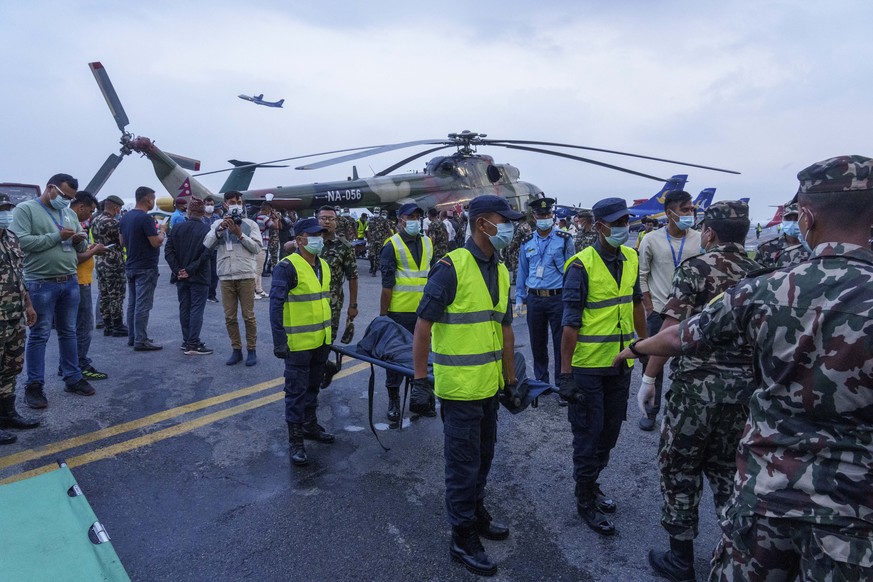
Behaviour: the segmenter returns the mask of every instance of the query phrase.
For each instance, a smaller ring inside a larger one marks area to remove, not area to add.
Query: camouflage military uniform
[[[574,236],[574,244],[577,253],[591,245],[598,240],[598,235],[596,231],[592,229],[593,230],[586,232],[584,229],[580,229]]]
[[[749,405],[749,418],[737,452],[735,490],[726,519],[722,521],[723,536],[714,554],[711,580],[792,580],[799,573],[803,580],[872,580],[873,572],[873,390],[873,252],[859,245],[823,241],[817,245],[810,261],[741,282],[708,305],[700,314],[678,325],[682,353],[693,354],[708,346],[739,344],[754,347],[756,388]],[[873,197],[873,160],[856,156],[830,159],[799,172],[802,196],[864,189]]]
[[[370,273],[374,274],[378,272],[380,267],[380,253],[384,243],[392,234],[392,230],[388,219],[380,216],[374,216],[369,223],[368,231],[369,235],[368,244],[368,254],[370,258],[371,266]]]
[[[344,301],[343,281],[347,279],[358,279],[357,266],[353,248],[348,242],[337,237],[331,240],[325,240],[321,256],[327,263],[331,272],[330,291],[331,323],[333,332],[332,337],[337,338],[337,333]]]
[[[703,487],[702,476],[706,475],[712,489],[717,515],[722,519],[733,488],[733,480],[736,470],[736,450],[747,416],[746,402],[753,388],[752,349],[747,345],[725,347],[700,355],[677,357],[672,362],[671,386],[667,396],[659,448],[661,489],[664,499],[661,522],[670,536],[680,540],[693,540],[698,534],[698,509]],[[753,271],[760,270],[760,265],[748,258],[742,243],[722,243],[711,247],[706,253],[684,260],[674,274],[671,293],[662,312],[663,316],[682,321],[701,311],[711,300]],[[747,221],[748,208],[744,203],[738,212],[732,212],[730,205],[741,203],[718,202],[708,209],[704,219],[739,219]]]
[[[15,392],[16,378],[23,368],[26,336],[26,327],[24,319],[24,296],[26,289],[24,285],[23,268],[24,255],[19,246],[18,239],[12,231],[5,229],[0,231],[0,397],[11,395]]]
[[[785,237],[781,235],[773,239],[765,242],[758,246],[755,260],[765,268],[776,267],[778,256],[787,246]]]
[[[99,302],[98,308],[105,322],[123,321],[123,306],[126,294],[127,282],[125,274],[125,260],[119,240],[119,220],[104,213],[95,218],[91,226],[91,231],[94,242],[107,246],[111,244],[116,245],[104,254],[95,256],[95,262],[98,280]]]
[[[268,265],[265,269],[270,273],[277,263],[278,263],[280,246],[280,233],[279,229],[269,229],[268,244],[267,251],[268,249]]]
[[[515,231],[512,239],[505,251],[504,259],[506,266],[514,280],[516,276],[518,268],[518,258],[521,247],[522,241],[524,239],[534,231],[528,221],[518,221],[515,226]]]
[[[356,240],[357,236],[357,222],[349,215],[342,214],[338,217],[337,230],[336,232],[339,237],[349,242]]]
[[[778,254],[776,258],[776,267],[781,268],[798,264],[809,259],[810,255],[801,244],[791,246],[787,247]]]
[[[426,234],[428,238],[430,238],[433,245],[433,264],[448,253],[448,233],[446,228],[442,221],[436,219],[429,222]]]

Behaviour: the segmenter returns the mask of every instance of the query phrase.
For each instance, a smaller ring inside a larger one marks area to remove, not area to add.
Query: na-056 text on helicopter
[[[532,146],[547,146],[587,150],[670,163],[730,173],[735,171],[606,149],[543,141],[487,139],[487,135],[469,131],[448,134],[448,138],[419,140],[392,144],[359,147],[297,156],[254,164],[236,164],[234,168],[192,175],[184,169],[199,169],[199,161],[161,151],[149,138],[135,136],[126,130],[129,121],[105,69],[100,62],[88,63],[122,135],[120,154],[111,154],[85,189],[96,194],[125,156],[133,152],[144,154],[152,163],[156,175],[172,198],[190,195],[201,199],[213,194],[195,177],[230,170],[234,179],[228,180],[222,190],[233,189],[242,191],[244,200],[254,206],[259,206],[269,193],[273,195],[273,205],[280,209],[304,211],[317,209],[322,205],[395,208],[411,200],[424,207],[451,208],[484,194],[494,194],[504,197],[517,208],[523,209],[528,200],[541,195],[541,189],[530,183],[519,180],[519,170],[510,164],[496,164],[491,156],[477,153],[477,147],[492,146],[551,155],[579,161],[662,182],[663,178],[571,154]],[[340,156],[301,166],[296,169],[313,169],[347,162],[364,157],[416,146],[432,146],[404,159],[369,178],[352,178],[340,181],[247,190],[255,169],[286,161],[344,153]],[[390,173],[428,154],[451,147],[457,149],[453,155],[432,158],[423,172],[394,175]]]

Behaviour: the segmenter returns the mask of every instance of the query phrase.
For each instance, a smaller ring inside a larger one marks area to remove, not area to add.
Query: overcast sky
[[[783,203],[796,191],[796,172],[813,162],[842,153],[873,156],[870,134],[873,1],[648,2],[397,1],[292,3],[266,0],[258,2],[18,2],[0,0],[2,143],[0,181],[44,184],[50,174],[63,171],[76,175],[84,186],[117,144],[119,133],[86,63],[99,59],[106,67],[131,121],[128,131],[152,138],[162,149],[200,159],[204,170],[224,168],[229,158],[260,161],[348,147],[435,138],[470,128],[496,138],[556,141],[632,152],[739,170],[740,176],[604,155],[581,154],[655,175],[690,174],[688,191],[717,186],[716,200],[750,196],[755,219],[773,215],[768,205]],[[647,197],[660,187],[656,182],[566,160],[495,148],[482,151],[520,168],[521,177],[563,202],[589,205],[606,196]],[[101,192],[129,198],[142,183],[163,191],[148,162],[133,155],[124,161]],[[287,169],[257,170],[253,188],[343,179],[351,173],[351,164],[309,172]],[[372,174],[415,151],[358,160],[360,175]],[[236,98],[241,93],[285,100],[285,109],[263,108]],[[225,177],[203,177],[204,184],[217,191]]]

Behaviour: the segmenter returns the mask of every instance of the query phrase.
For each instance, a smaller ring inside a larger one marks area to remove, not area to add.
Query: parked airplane
[[[241,99],[249,101],[259,105],[268,106],[266,107],[283,108],[284,99],[281,99],[275,102],[263,101],[263,93],[255,96],[241,95],[237,96]]]
[[[664,195],[670,191],[665,188],[671,183],[668,181],[661,193],[657,194],[643,204],[632,207],[630,210],[637,218],[630,221],[630,227],[641,226],[643,218],[654,218],[662,222],[666,221],[666,215],[663,205]],[[704,188],[693,201],[696,212],[701,212],[707,209],[711,204],[715,194],[716,188]],[[686,178],[680,174],[679,176],[674,176],[671,180],[678,178]]]

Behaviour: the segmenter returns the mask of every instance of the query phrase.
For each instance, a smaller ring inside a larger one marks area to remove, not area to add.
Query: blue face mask
[[[800,232],[799,225],[797,221],[782,221],[782,232],[787,236],[794,238],[800,238],[799,236]]]
[[[626,226],[622,227],[610,227],[610,235],[606,237],[606,241],[611,247],[617,248],[626,242],[629,237],[629,227]]]
[[[59,195],[52,199],[51,204],[54,209],[62,210],[70,207],[71,201],[67,199],[60,195]]]
[[[320,255],[323,249],[324,239],[320,236],[316,236],[312,237],[307,237],[307,244],[303,246],[307,251],[316,256]]]
[[[684,231],[694,226],[695,221],[693,216],[678,216],[677,218],[676,225],[679,229]]]
[[[405,232],[409,235],[414,237],[419,235],[421,231],[421,223],[417,220],[411,219],[407,221],[405,227]]]
[[[551,229],[554,223],[554,218],[546,218],[544,219],[537,219],[536,222],[537,229],[545,231]]]
[[[12,225],[13,219],[13,212],[10,210],[4,210],[0,212],[0,229],[8,229]]]
[[[495,235],[488,235],[491,243],[495,250],[499,251],[507,247],[513,238],[514,230],[512,223],[507,223],[495,224],[485,220],[490,224],[495,227],[497,231]]]

